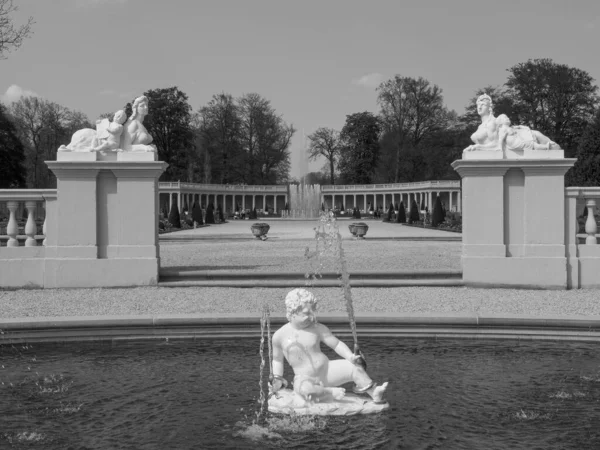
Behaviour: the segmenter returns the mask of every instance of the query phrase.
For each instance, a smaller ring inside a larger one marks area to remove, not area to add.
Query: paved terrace
[[[186,288],[145,287],[141,288],[115,289],[0,290],[0,319],[52,317],[111,316],[115,317],[190,314],[234,314],[245,317],[260,313],[264,304],[268,303],[276,316],[284,314],[283,299],[290,288],[218,288],[192,287]],[[600,315],[599,292],[592,290],[549,291],[506,289],[479,289],[459,287],[405,287],[401,288],[352,288],[356,315],[373,313],[405,316],[418,315],[435,317],[472,316],[590,318]],[[163,267],[191,266],[210,268],[214,270],[245,270],[272,271],[296,269],[305,271],[304,248],[314,244],[312,231],[315,221],[284,222],[271,219],[270,239],[263,242],[250,237],[250,221],[239,221],[171,234],[161,241],[161,254]],[[396,224],[368,221],[370,228],[365,241],[352,240],[347,229],[348,222],[340,222],[349,270],[380,269],[460,269],[460,242],[432,241],[433,237],[456,236],[452,233],[407,227]],[[320,314],[345,314],[345,308],[339,288],[314,288],[318,297]]]

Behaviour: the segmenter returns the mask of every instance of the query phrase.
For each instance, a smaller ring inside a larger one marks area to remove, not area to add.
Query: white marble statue
[[[153,139],[143,124],[144,119],[148,113],[148,98],[144,96],[137,97],[132,106],[132,114],[124,125],[124,130],[121,139],[121,148],[123,151],[146,152],[156,152],[156,146],[152,144]]]
[[[525,126],[511,126],[511,121],[506,115],[502,114],[497,117],[496,122],[498,126],[499,143],[502,150],[521,151],[526,150],[543,150],[560,149],[560,147],[540,132]]]
[[[96,130],[89,128],[79,130],[74,133],[70,143],[66,146],[62,145],[57,151],[62,152],[156,152],[156,147],[151,144],[153,139],[144,126],[143,121],[148,113],[148,98],[144,96],[137,97],[132,106],[132,114],[125,123],[126,115],[123,110],[116,111],[112,123],[107,119],[96,120]]]
[[[123,124],[127,117],[125,111],[120,110],[115,113],[112,123],[107,119],[103,119],[96,122],[96,136],[92,143],[91,151],[105,151],[118,150],[120,146],[121,135],[123,131]]]
[[[496,151],[500,151],[501,149],[499,144],[498,131],[498,126],[494,117],[492,100],[490,96],[486,94],[481,94],[477,100],[477,111],[481,119],[481,123],[476,132],[471,135],[471,140],[475,143],[464,150],[466,151],[489,150]]]
[[[313,414],[355,414],[361,412],[373,412],[388,406],[384,396],[388,382],[378,386],[369,376],[361,365],[361,355],[356,355],[325,326],[317,321],[315,314],[317,301],[313,294],[305,289],[293,289],[285,298],[288,323],[275,332],[272,339],[273,349],[272,380],[271,389],[272,396],[269,401],[270,410],[281,412],[290,409],[297,413],[304,411]],[[293,391],[283,389],[288,382],[283,378],[284,364],[284,356],[294,371]],[[348,394],[339,386],[351,382],[355,384],[354,393],[368,395],[373,401],[366,402],[364,398]],[[322,341],[344,359],[330,361],[320,348]]]
[[[502,114],[496,118],[493,114],[493,106],[491,96],[482,93],[477,99],[477,111],[481,118],[481,123],[471,137],[473,144],[464,149],[463,159],[517,159],[521,158],[546,159],[564,158],[564,151],[554,142],[540,132],[525,126],[511,126],[511,121],[506,115]]]

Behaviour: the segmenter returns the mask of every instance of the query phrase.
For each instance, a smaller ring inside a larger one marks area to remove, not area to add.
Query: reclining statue
[[[482,94],[477,99],[477,111],[481,118],[481,122],[476,132],[472,134],[471,139],[474,143],[463,150],[467,152],[488,150],[489,151],[504,151],[505,157],[507,149],[513,151],[535,150],[561,150],[560,146],[541,133],[526,126],[511,126],[511,121],[505,114],[501,114],[496,118],[493,113],[493,105],[491,97],[486,94]]]
[[[148,112],[148,98],[144,96],[137,97],[132,106],[132,114],[125,123],[126,115],[122,109],[115,113],[112,123],[107,119],[96,120],[96,130],[89,128],[79,130],[74,133],[70,143],[66,146],[62,145],[57,151],[62,152],[122,151],[145,152],[156,152],[156,146],[151,144],[153,139],[144,126],[143,121]]]

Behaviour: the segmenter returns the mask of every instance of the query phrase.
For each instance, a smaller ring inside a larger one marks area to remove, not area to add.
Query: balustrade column
[[[596,203],[594,199],[588,199],[586,203],[587,210],[588,216],[585,225],[585,230],[588,236],[586,238],[586,245],[597,245],[597,240],[596,236],[597,230],[597,226],[596,221],[594,215],[594,210]]]
[[[453,192],[451,191],[449,191],[449,211],[452,211],[453,205],[453,198],[452,200]]]
[[[9,240],[7,242],[7,247],[18,247],[19,245],[17,238],[18,232],[18,224],[16,218],[16,212],[18,208],[19,203],[15,201],[8,201],[7,204],[7,208],[9,211],[9,220],[7,226],[7,235],[9,236]]]
[[[169,192],[169,212],[168,212],[169,214],[172,208],[173,198],[173,192]]]
[[[36,201],[28,201],[24,203],[28,213],[27,221],[25,227],[25,233],[27,237],[25,244],[26,247],[32,247],[37,246],[37,241],[36,243],[35,236],[37,231],[37,227],[35,221],[35,215],[37,203]]]
[[[178,192],[177,195],[177,206],[180,213],[182,210],[182,205],[181,192]]]
[[[44,215],[44,221],[43,225],[42,230],[44,237],[44,239],[42,243],[42,246],[46,246],[47,242],[47,223],[48,213],[48,209],[46,205],[46,200],[44,203],[43,201]]]

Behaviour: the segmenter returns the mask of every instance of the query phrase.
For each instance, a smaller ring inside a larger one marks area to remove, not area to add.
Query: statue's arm
[[[319,324],[320,330],[320,336],[322,341],[329,347],[333,350],[341,357],[351,362],[354,360],[354,355],[347,345],[332,334],[331,332],[325,325]]]
[[[272,342],[273,360],[272,365],[273,375],[279,376],[283,376],[284,366],[284,356],[283,349],[281,343],[280,335],[276,333],[273,337]]]
[[[287,385],[287,383],[283,377],[284,365],[284,355],[280,337],[276,332],[272,340],[272,350],[273,352],[271,390],[275,393],[283,387]]]

